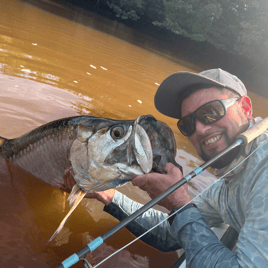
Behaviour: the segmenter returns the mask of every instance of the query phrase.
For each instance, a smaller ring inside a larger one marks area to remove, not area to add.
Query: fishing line
[[[83,260],[84,267],[87,268],[95,268],[88,262],[89,261],[84,258],[79,258],[82,260]]]
[[[97,267],[113,256],[121,251],[139,239],[155,228],[163,223],[169,218],[176,214],[178,212],[184,207],[192,201],[193,201],[199,196],[206,190],[210,188],[215,183],[222,179],[231,172],[242,164],[253,154],[261,147],[267,143],[268,141],[268,140],[261,142],[258,147],[254,150],[242,161],[238,164],[232,169],[218,179],[216,180],[210,185],[202,192],[200,193],[190,201],[186,204],[173,213],[169,215],[164,219],[154,226],[149,229],[141,235],[130,242],[107,257],[96,265],[94,266],[88,266],[94,268],[96,268]]]

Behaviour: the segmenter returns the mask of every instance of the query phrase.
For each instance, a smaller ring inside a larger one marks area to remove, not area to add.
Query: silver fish
[[[51,239],[60,231],[69,216],[82,199],[87,192],[98,191],[102,191],[120,186],[131,181],[134,176],[144,174],[153,170],[159,172],[163,172],[163,167],[167,162],[171,162],[175,164],[176,145],[173,133],[169,127],[164,123],[155,119],[152,115],[142,116],[135,120],[115,120],[85,116],[80,116],[67,118],[54,121],[41,126],[15,139],[7,139],[0,137],[0,157],[3,157],[15,163],[33,175],[55,187],[59,183],[64,183],[63,178],[64,171],[69,168],[72,171],[76,184],[73,188],[69,198],[71,209]]]

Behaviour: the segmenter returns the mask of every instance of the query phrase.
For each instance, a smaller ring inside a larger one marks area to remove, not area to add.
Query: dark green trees
[[[165,28],[177,34],[183,35],[197,41],[206,41],[217,47],[233,53],[239,54],[255,60],[262,60],[267,57],[268,41],[268,2],[265,0],[109,0],[106,4],[122,19],[138,20],[142,19],[150,22],[157,26]]]

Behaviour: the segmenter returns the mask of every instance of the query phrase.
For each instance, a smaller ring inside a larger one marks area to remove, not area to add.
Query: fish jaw
[[[134,123],[134,130],[135,136],[134,141],[134,145],[132,145],[136,159],[141,168],[144,173],[148,173],[151,171],[153,162],[153,154],[150,140],[146,132],[138,123],[139,117]]]

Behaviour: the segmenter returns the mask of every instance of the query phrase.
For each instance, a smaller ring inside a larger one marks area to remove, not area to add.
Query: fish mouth
[[[151,171],[153,164],[153,154],[150,139],[143,127],[138,123],[146,116],[142,115],[135,120],[133,127],[130,139],[134,154],[139,165],[144,173],[148,173]],[[129,155],[127,159],[130,159]]]
[[[120,179],[131,181],[134,175],[140,175],[148,173],[152,170],[153,162],[153,155],[151,143],[150,139],[143,127],[139,125],[139,122],[143,116],[139,116],[129,127],[127,132],[131,132],[127,140],[122,144],[113,150],[109,156],[104,161],[106,165],[116,165],[120,174]]]
[[[133,174],[138,175],[142,175],[137,173],[134,169],[138,166],[140,167],[144,174],[148,173],[151,171],[159,173],[165,174],[164,168],[165,164],[169,162],[175,165],[182,171],[182,167],[175,161],[176,149],[176,145],[174,136],[169,136],[170,144],[154,144],[152,147],[152,142],[155,142],[155,138],[150,132],[145,130],[144,127],[145,126],[151,125],[152,122],[159,123],[152,115],[141,115],[134,121],[132,130],[131,134],[129,138],[123,146],[127,145],[127,150],[126,154],[127,160],[127,165],[130,167],[134,167],[133,172]],[[125,170],[119,168],[122,177],[131,177],[130,172],[126,172]],[[166,132],[170,133],[169,127],[165,126],[166,128]],[[131,178],[130,178],[124,180],[130,181],[133,179]],[[150,121],[150,124],[147,122]]]
[[[155,155],[153,158],[153,164],[152,171],[159,173],[163,173],[163,171],[160,166],[159,163],[160,165],[161,159],[162,157],[159,155]]]
[[[175,159],[177,150],[175,138],[174,134],[168,125],[163,122],[157,120],[154,116],[150,115],[143,115],[136,120],[145,130],[150,140],[152,148],[153,156],[153,162],[152,171],[155,172],[165,174],[164,168],[167,163],[172,163],[182,171],[182,167],[177,163]]]

